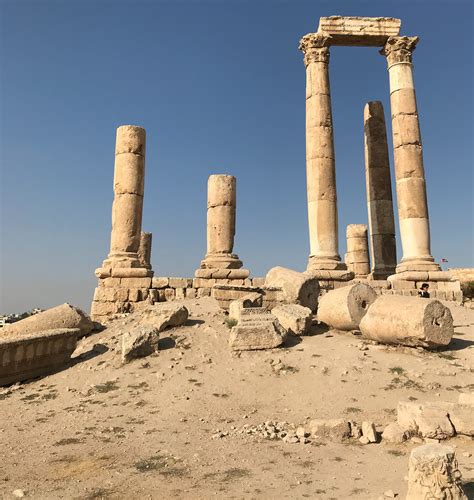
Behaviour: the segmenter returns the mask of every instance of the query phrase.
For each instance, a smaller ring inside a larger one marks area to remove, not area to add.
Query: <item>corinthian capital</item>
[[[299,43],[299,48],[304,54],[304,60],[305,66],[312,62],[322,62],[329,63],[329,48],[331,36],[319,33],[311,33],[304,36]]]
[[[418,37],[396,36],[388,38],[386,43],[380,51],[381,54],[387,57],[388,63],[389,66],[396,63],[404,62],[411,63],[412,61],[412,54],[419,40]]]

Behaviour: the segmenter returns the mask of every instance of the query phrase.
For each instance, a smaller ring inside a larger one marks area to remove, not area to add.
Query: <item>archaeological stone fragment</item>
[[[282,288],[286,303],[298,304],[308,308],[313,312],[317,310],[319,291],[319,281],[313,276],[286,268],[278,266],[270,269],[265,278],[265,287],[272,288]]]
[[[377,297],[375,290],[365,283],[356,283],[356,284],[343,287],[328,292],[320,298],[317,316],[318,320],[337,330],[346,330],[348,331],[358,329],[362,319],[375,301]]]
[[[0,329],[0,386],[7,385],[52,373],[64,367],[70,360],[71,355],[76,348],[77,340],[81,333],[80,328],[58,328],[40,331],[11,331],[7,334]]]
[[[44,311],[3,327],[0,331],[0,337],[15,335],[23,335],[41,332],[46,330],[67,329],[79,329],[81,337],[87,335],[93,330],[94,325],[88,315],[81,310],[67,303],[62,304]]]
[[[454,333],[453,320],[450,310],[437,300],[395,295],[384,295],[377,298],[360,323],[360,330],[365,338],[388,344],[397,344],[430,348],[448,345]]]
[[[232,350],[253,350],[270,349],[278,347],[283,344],[286,338],[286,333],[281,327],[275,317],[261,308],[249,308],[243,309],[238,325],[233,327],[230,332],[229,343]]]
[[[289,333],[296,335],[304,335],[310,330],[312,322],[312,311],[307,307],[302,306],[298,304],[282,304],[273,308],[271,312],[278,320],[281,326]]]
[[[154,352],[158,352],[159,346],[159,328],[145,325],[136,325],[122,335],[122,362],[127,363],[133,359],[148,356]]]
[[[462,487],[461,475],[455,455],[454,449],[448,446],[437,444],[427,444],[413,449],[410,455],[409,464],[408,485],[407,500],[435,499],[456,500],[468,500],[468,498],[464,493]]]

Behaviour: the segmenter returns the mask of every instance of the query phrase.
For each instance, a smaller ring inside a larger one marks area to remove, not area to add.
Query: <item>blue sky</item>
[[[48,307],[67,301],[88,309],[96,282],[93,272],[109,252],[115,130],[122,123],[145,126],[148,135],[143,229],[153,233],[152,263],[156,276],[192,276],[206,250],[206,178],[213,173],[227,173],[237,176],[237,230],[235,250],[254,276],[261,276],[276,264],[304,270],[309,252],[305,178],[305,73],[302,55],[297,49],[300,36],[316,30],[320,16],[337,15],[389,16],[402,18],[401,34],[421,36],[414,57],[414,71],[423,139],[432,235],[432,249],[435,259],[448,258],[450,268],[473,265],[472,143],[473,83],[473,10],[471,1],[242,1],[92,1],[2,0],[0,4],[1,28],[0,148],[1,176],[1,288],[0,311],[21,311],[35,306]],[[363,107],[368,100],[381,100],[389,117],[389,94],[386,62],[376,48],[331,48],[331,81],[334,118],[341,257],[345,250],[345,225],[367,222],[363,142]]]

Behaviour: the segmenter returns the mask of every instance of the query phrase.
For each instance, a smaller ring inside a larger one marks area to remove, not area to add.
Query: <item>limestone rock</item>
[[[187,309],[184,305],[172,303],[158,303],[143,310],[142,315],[141,324],[154,327],[160,332],[169,327],[175,327],[183,325],[188,318],[189,313]]]
[[[360,323],[360,329],[364,337],[383,343],[425,347],[429,348],[448,345],[454,333],[453,320],[450,310],[437,300],[424,299],[416,297],[409,297],[394,295],[382,295],[376,300]]]
[[[159,334],[160,330],[156,327],[139,325],[134,327],[129,331],[125,332],[122,336],[122,362],[127,363],[133,359],[147,356],[155,352],[158,352]]]
[[[314,419],[309,422],[309,429],[312,436],[340,440],[351,436],[351,429],[348,421],[341,419]]]
[[[465,404],[474,405],[474,392],[469,392],[471,393],[460,393],[459,396],[459,400],[458,400],[460,404]]]
[[[450,420],[455,430],[456,434],[459,434],[474,437],[474,409],[472,405],[466,404],[447,403],[442,406],[446,407]]]
[[[428,444],[416,448],[412,450],[409,461],[409,467],[407,500],[434,499],[465,500],[469,500],[462,490],[461,475],[453,448],[437,444]]]
[[[94,324],[87,314],[81,310],[65,302],[64,304],[48,309],[42,312],[28,317],[15,323],[4,326],[0,331],[0,337],[4,337],[31,334],[48,330],[63,329],[79,329],[81,337],[89,334],[94,329]]]
[[[377,297],[375,290],[365,283],[355,283],[357,284],[347,286],[330,291],[320,298],[317,316],[318,320],[326,324],[332,328],[340,330],[353,330],[358,329],[361,321]]]
[[[378,439],[377,438],[377,434],[375,426],[373,422],[368,421],[364,421],[362,424],[362,436],[366,438],[367,438],[368,442],[371,443],[376,443]]]
[[[77,339],[81,333],[79,329],[69,329],[64,328],[35,332],[10,333],[6,336],[0,329],[0,386],[11,384],[51,373],[61,368],[69,362],[70,358],[76,347]]]
[[[382,434],[382,439],[390,443],[397,444],[403,443],[407,438],[408,433],[397,423],[395,422],[388,425],[384,430]]]
[[[262,294],[256,292],[252,292],[245,295],[234,301],[230,302],[229,309],[229,318],[239,321],[241,314],[242,309],[251,308],[262,307]]]
[[[453,426],[448,416],[447,408],[435,403],[422,404],[415,402],[408,402],[402,401],[398,403],[397,412],[397,422],[402,429],[413,432],[424,438],[443,439],[449,438],[455,434]]]
[[[318,302],[319,290],[319,283],[317,279],[307,274],[298,272],[293,270],[282,267],[274,267],[267,273],[265,281],[265,287],[273,288],[282,288],[287,302],[301,305],[308,308],[312,311],[316,311]]]
[[[309,331],[312,321],[312,312],[309,308],[296,304],[282,304],[272,309],[272,313],[278,320],[281,326],[289,333],[296,335],[304,335]]]
[[[270,314],[265,312],[265,317],[257,319],[254,315],[245,321],[241,321],[239,325],[233,327],[230,334],[229,343],[230,347],[234,350],[249,350],[270,349],[278,347],[283,344],[286,337],[286,333],[281,327],[275,317]],[[244,309],[243,312],[252,312],[256,309]]]

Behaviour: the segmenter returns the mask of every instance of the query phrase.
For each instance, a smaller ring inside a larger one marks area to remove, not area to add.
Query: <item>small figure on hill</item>
[[[429,288],[429,284],[427,283],[423,283],[421,286],[421,288],[418,293],[419,297],[426,298],[430,298]]]

